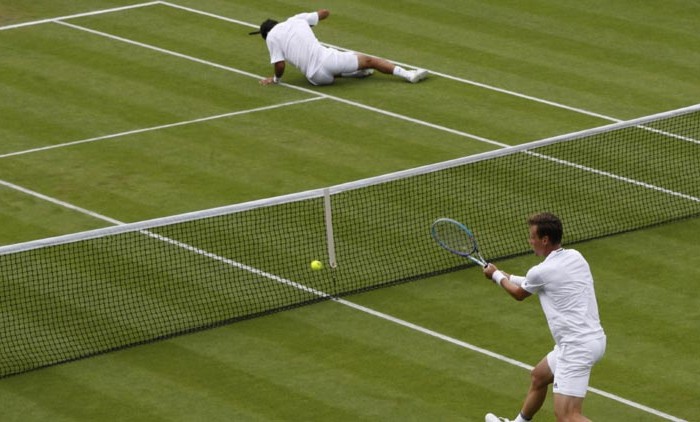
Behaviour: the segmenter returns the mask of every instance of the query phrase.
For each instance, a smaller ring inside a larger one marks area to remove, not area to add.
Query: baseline
[[[0,26],[0,31],[8,30],[54,22],[60,20],[70,19],[83,17],[94,16],[102,14],[110,13],[139,8],[152,6],[162,4],[159,0],[150,2],[125,6],[113,8],[98,10],[65,16],[32,21],[9,25],[4,26]]]

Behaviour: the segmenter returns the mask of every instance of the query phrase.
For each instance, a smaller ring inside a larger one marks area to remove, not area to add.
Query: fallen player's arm
[[[260,80],[260,84],[265,85],[276,84],[280,82],[285,70],[286,65],[285,61],[279,61],[274,64],[274,76],[270,77]]]

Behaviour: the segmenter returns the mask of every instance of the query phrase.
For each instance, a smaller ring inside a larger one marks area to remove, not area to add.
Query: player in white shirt
[[[402,78],[410,82],[415,83],[426,78],[428,72],[424,70],[406,70],[386,60],[357,53],[340,51],[321,45],[311,28],[329,16],[330,12],[326,9],[321,9],[315,12],[297,14],[280,23],[274,20],[269,19],[262,23],[259,30],[249,34],[261,34],[267,45],[270,55],[271,62],[274,66],[274,75],[259,81],[264,85],[279,83],[284,73],[287,61],[299,69],[313,85],[331,85],[336,77],[365,77],[371,75],[374,69],[386,74],[391,74]]]
[[[582,414],[582,405],[587,389],[592,367],[605,353],[606,337],[600,322],[592,275],[588,263],[577,250],[561,248],[563,230],[561,220],[550,212],[532,215],[528,220],[529,230],[529,241],[536,255],[544,257],[544,261],[530,269],[524,278],[499,271],[492,263],[484,268],[484,275],[498,284],[517,300],[522,300],[533,294],[538,295],[555,343],[554,349],[536,365],[531,374],[531,385],[519,414],[513,422],[529,421],[541,407],[546,397],[549,384],[553,384],[555,414],[558,421],[589,421]],[[509,421],[489,413],[485,417],[486,422]]]

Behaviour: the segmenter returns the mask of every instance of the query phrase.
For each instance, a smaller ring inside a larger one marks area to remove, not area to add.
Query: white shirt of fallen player
[[[584,257],[576,250],[561,248],[550,253],[544,261],[529,270],[521,285],[524,290],[538,295],[555,343],[560,346],[564,344],[583,344],[593,340],[604,338],[605,334],[600,322],[593,278],[588,264]]]
[[[330,50],[321,45],[310,27],[319,23],[319,17],[317,12],[298,14],[274,26],[267,35],[266,42],[270,55],[270,60],[272,64],[282,61],[286,61],[298,68],[308,78],[312,77],[320,68],[323,62],[330,53]]]

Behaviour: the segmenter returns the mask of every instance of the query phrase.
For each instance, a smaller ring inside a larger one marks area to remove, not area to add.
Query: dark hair
[[[554,214],[546,212],[544,212],[531,215],[528,219],[528,225],[537,227],[537,234],[540,238],[547,236],[553,244],[560,244],[563,236],[563,226],[561,220]]]
[[[274,26],[278,24],[278,21],[276,21],[272,19],[267,19],[260,25],[260,29],[257,31],[250,32],[249,35],[261,34],[262,38],[266,39],[269,32]]]

